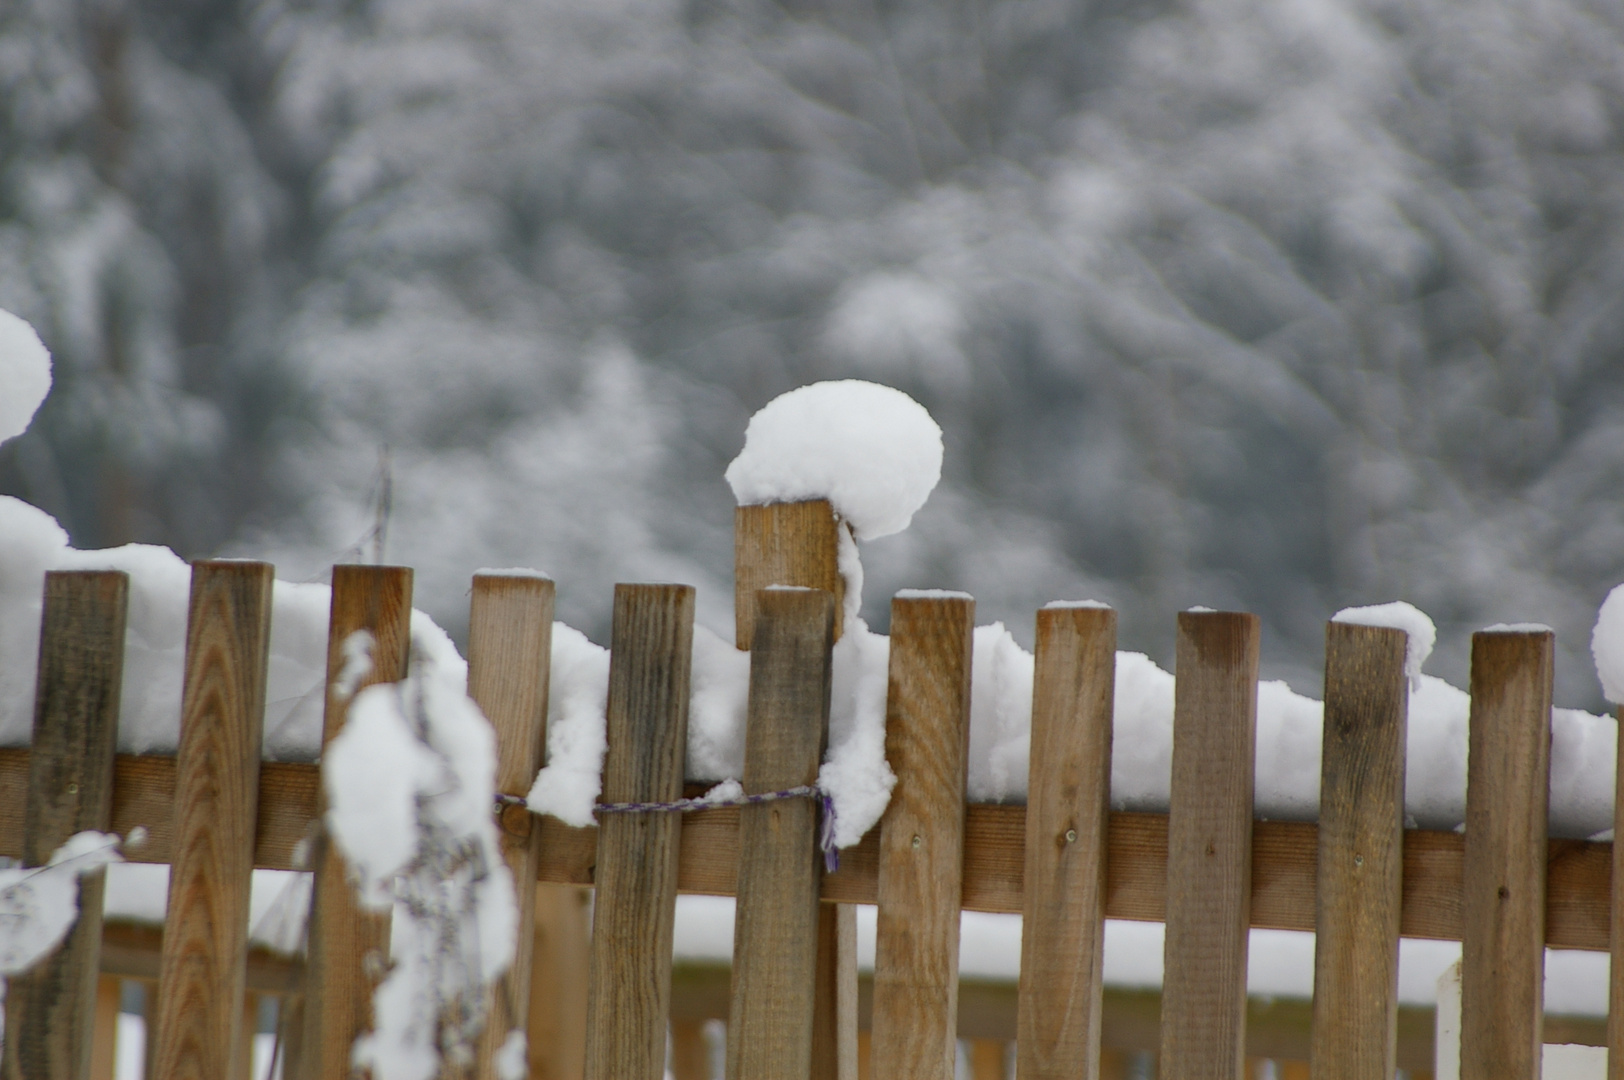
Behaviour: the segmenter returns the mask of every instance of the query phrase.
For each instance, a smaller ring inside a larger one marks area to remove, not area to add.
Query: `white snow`
[[[1422,667],[1432,651],[1436,640],[1436,627],[1431,618],[1407,602],[1396,601],[1386,604],[1346,608],[1333,615],[1330,621],[1376,627],[1392,628],[1407,632],[1407,644],[1405,670],[1413,691],[1418,685]]]
[[[1056,600],[1047,602],[1043,606],[1044,610],[1085,609],[1092,610],[1112,610],[1112,605],[1098,600],[1087,599],[1083,600]]]
[[[889,659],[889,637],[871,632],[861,617],[847,621],[843,635],[833,648],[829,747],[819,774],[819,785],[830,795],[836,816],[834,842],[841,847],[853,845],[880,819],[897,779],[884,758],[886,701]]]
[[[810,384],[780,395],[755,414],[747,425],[744,448],[727,468],[726,477],[740,506],[826,498],[859,538],[867,540],[902,531],[923,505],[940,478],[943,452],[941,431],[925,409],[902,391],[856,379]]]
[[[512,568],[481,568],[474,571],[473,577],[513,577],[549,581],[553,580],[552,576],[545,572],[531,568],[522,567]]]
[[[529,1073],[527,1036],[523,1029],[512,1029],[494,1056],[493,1065],[498,1080],[525,1080]]]
[[[1034,667],[1033,656],[1022,649],[1001,622],[975,628],[973,642],[971,725],[969,744],[968,796],[972,801],[993,802],[1012,797],[1018,786],[1024,790],[1029,753]]]
[[[1624,704],[1624,584],[1611,590],[1600,607],[1592,635],[1591,646],[1597,673],[1607,700],[1615,704]]]
[[[550,814],[569,825],[583,827],[595,824],[592,809],[601,790],[601,774],[606,745],[605,714],[610,653],[567,625],[555,622],[553,626],[547,733],[547,763],[538,774],[526,799],[532,812]]]
[[[30,324],[8,311],[0,309],[0,387],[5,388],[0,394],[0,443],[19,435],[27,429],[35,413],[46,397],[52,385],[51,356]]]
[[[897,599],[911,600],[916,599],[947,599],[974,600],[970,593],[956,590],[904,588],[899,590],[894,594]]]
[[[78,916],[78,883],[81,876],[120,860],[118,836],[86,830],[71,837],[53,852],[46,866],[34,868],[12,868],[0,870],[0,976],[23,972],[53,951],[71,929]]]
[[[1492,634],[1524,634],[1555,633],[1549,625],[1538,623],[1524,622],[1522,623],[1498,623],[1483,628],[1480,632]]]
[[[251,880],[248,941],[289,955],[303,952],[312,876],[309,872],[264,869],[254,869]],[[166,864],[121,862],[108,867],[103,907],[104,919],[161,925],[166,914],[169,868]],[[127,837],[124,848],[131,848]]]

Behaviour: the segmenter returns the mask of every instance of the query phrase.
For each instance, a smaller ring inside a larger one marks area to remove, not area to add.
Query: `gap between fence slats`
[[[233,1075],[242,1048],[254,1032],[242,1030],[246,946],[269,648],[273,567],[264,562],[199,562],[193,564],[188,616],[173,819],[174,840],[161,960],[155,1055],[159,1075],[168,1080],[212,1080]]]
[[[1546,836],[1554,634],[1539,632],[1478,632],[1472,639],[1466,842],[1464,851],[1461,1050],[1461,1080],[1539,1076],[1542,1050]]]
[[[129,578],[122,572],[48,572],[43,585],[43,609],[33,728],[34,754],[23,774],[0,788],[26,798],[20,854],[26,866],[44,866],[56,848],[80,831],[110,827],[113,768],[120,704]],[[5,1005],[6,1032],[17,1033],[4,1040],[3,1072],[7,1080],[43,1078],[85,1079],[90,1071],[102,930],[103,870],[80,880],[80,916],[59,948],[31,971],[9,977]]]

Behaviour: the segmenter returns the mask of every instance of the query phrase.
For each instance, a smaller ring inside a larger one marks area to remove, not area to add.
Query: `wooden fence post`
[[[1175,705],[1167,869],[1166,926],[1159,1074],[1164,1080],[1237,1080],[1242,1074],[1245,1046],[1246,980],[1250,903],[1256,704],[1259,628],[1257,616],[1242,613],[1184,612],[1178,615]]]
[[[390,915],[360,910],[340,852],[324,835],[318,842],[309,928],[303,1009],[305,1029],[301,1047],[306,1061],[299,1075],[310,1080],[337,1080],[349,1076],[352,1042],[371,1028],[372,992],[387,968]],[[409,661],[413,570],[402,567],[343,565],[334,567],[327,664],[327,688],[323,729],[323,748],[343,729],[351,699],[339,695],[334,685],[345,665],[344,642],[357,630],[367,630],[375,637],[371,672],[356,688],[404,679]],[[317,804],[321,815],[326,811],[324,795]]]
[[[1467,808],[1463,877],[1461,1080],[1540,1076],[1542,1052],[1549,759],[1554,634],[1542,631],[1477,632],[1472,639]]]
[[[494,726],[497,738],[497,792],[524,797],[544,760],[555,583],[541,577],[480,574],[473,578],[468,654],[468,692]],[[523,1031],[528,1024],[540,832],[525,806],[505,805],[499,818],[502,852],[515,880],[519,915],[515,954],[510,968],[490,991],[486,1024],[478,1042],[475,1075],[480,1080],[495,1080],[495,1055],[513,1030]]]
[[[826,499],[735,508],[735,587],[736,647],[750,650],[755,622],[756,591],[776,584],[826,590],[833,596],[833,640],[838,641],[843,634],[844,580],[839,569],[839,530],[844,528]],[[811,1080],[856,1080],[857,971],[855,945],[855,910],[851,905],[820,904],[817,914],[818,952]]]
[[[1322,767],[1318,837],[1315,973],[1310,1067],[1315,1080],[1392,1080],[1397,1047],[1397,970],[1401,899],[1408,681],[1405,671],[1407,635],[1400,630],[1332,622],[1327,625]]]
[[[590,964],[585,1075],[588,1080],[659,1080],[664,1076],[681,815],[673,812],[607,813],[599,822],[595,879],[596,895]],[[682,796],[691,672],[694,590],[687,585],[616,585],[607,707],[607,750],[603,778],[604,802],[670,802]]]
[[[187,631],[168,902],[160,957],[155,1062],[161,1080],[215,1080],[235,1074],[239,1040],[251,1039],[252,1031],[241,1031],[250,891],[256,824],[274,569],[264,562],[202,561],[193,564]]]
[[[876,959],[873,988],[872,1067],[876,1077],[952,1080],[956,1055],[959,937],[974,604],[967,595],[902,594],[893,599],[887,708],[886,757],[898,777],[879,834]]]
[[[1046,608],[1038,611],[1025,842],[1022,944],[1017,1016],[1017,1071],[1022,1080],[1053,1080],[1096,1077],[1100,1062],[1101,992],[1117,614],[1108,608]]]
[[[765,1080],[809,1076],[812,1065],[821,860],[818,851],[819,805],[815,799],[797,798],[743,807],[740,815],[737,899],[726,1073],[729,1080]],[[833,596],[821,589],[762,589],[756,596],[743,785],[749,795],[815,783],[825,748],[830,701],[830,657],[833,623]]]
[[[57,847],[79,831],[109,829],[126,626],[128,575],[115,571],[52,571],[45,579],[22,857],[26,866],[43,866]],[[3,1063],[5,1080],[84,1080],[89,1075],[101,939],[104,871],[80,879],[79,918],[58,950],[29,972],[8,979]]]

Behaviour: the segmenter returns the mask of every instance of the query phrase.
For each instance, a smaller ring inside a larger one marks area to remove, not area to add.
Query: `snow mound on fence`
[[[47,395],[52,383],[51,357],[31,325],[11,312],[0,309],[0,386],[5,390],[0,395],[0,443],[24,432]]]

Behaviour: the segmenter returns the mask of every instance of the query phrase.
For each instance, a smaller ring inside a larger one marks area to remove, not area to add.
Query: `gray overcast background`
[[[731,498],[721,477],[752,411],[783,390],[817,379],[860,375],[902,387],[928,405],[947,432],[945,480],[909,533],[866,546],[868,616],[883,628],[888,593],[904,585],[964,588],[1029,641],[1033,608],[1049,598],[1095,596],[1122,609],[1124,643],[1169,664],[1174,610],[1193,604],[1250,609],[1264,617],[1264,670],[1317,697],[1323,619],[1345,605],[1409,598],[1441,624],[1432,671],[1463,685],[1469,630],[1497,620],[1549,622],[1559,630],[1558,701],[1600,708],[1587,642],[1596,606],[1624,571],[1624,6],[1604,0],[10,0],[0,7],[0,303],[35,323],[57,357],[57,386],[30,434],[0,450],[0,487],[56,513],[81,547],[152,540],[189,554],[252,553],[303,579],[341,558],[369,557],[385,446],[394,486],[386,558],[417,566],[419,602],[454,626],[464,622],[468,574],[479,566],[536,565],[559,577],[561,616],[602,640],[615,579],[680,579],[701,586],[701,617],[724,631],[730,615]]]

